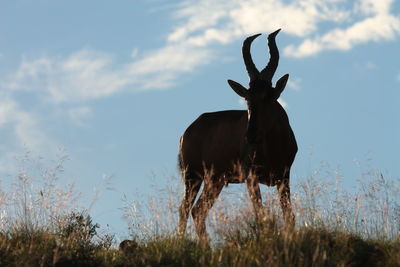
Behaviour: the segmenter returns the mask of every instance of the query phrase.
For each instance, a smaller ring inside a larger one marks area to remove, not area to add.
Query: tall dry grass
[[[388,240],[393,240],[399,237],[400,223],[400,180],[387,177],[377,169],[372,169],[362,172],[352,187],[347,187],[343,177],[338,171],[324,164],[307,177],[299,179],[291,185],[292,192],[291,197],[296,219],[296,227],[308,227],[321,228],[331,231],[342,231],[356,234],[363,238],[372,238]],[[144,201],[124,199],[124,212],[132,237],[141,238],[175,233],[177,222],[177,211],[182,197],[183,187],[179,177],[171,176],[166,185],[160,186],[154,185],[153,193]],[[213,234],[213,238],[217,243],[223,241],[224,232],[228,229],[238,227],[252,217],[254,212],[248,197],[245,185],[228,185],[212,209],[208,218],[207,227]],[[283,219],[277,192],[275,188],[268,188],[263,185],[263,203],[267,216],[274,219],[279,226],[283,226]],[[194,236],[193,225],[189,222],[188,236]]]
[[[18,166],[17,174],[6,180],[12,180],[7,184],[0,178],[0,238],[0,266],[76,266],[80,265],[91,266],[96,266],[103,261],[93,255],[99,254],[102,250],[110,248],[113,242],[113,235],[101,234],[96,233],[99,225],[94,222],[84,207],[78,204],[80,193],[75,189],[74,184],[65,184],[60,181],[64,171],[64,165],[68,159],[64,153],[50,163],[41,157],[36,157],[29,152],[25,152],[21,157],[17,158]]]
[[[399,229],[400,211],[399,180],[390,178],[373,168],[361,173],[354,188],[347,188],[341,173],[325,164],[305,178],[296,178],[292,185],[292,201],[296,219],[296,227],[287,229],[284,225],[276,189],[264,187],[262,191],[266,217],[261,222],[255,220],[253,210],[244,185],[230,185],[224,189],[223,193],[211,211],[207,221],[207,226],[212,238],[210,246],[199,245],[190,219],[185,239],[176,235],[178,209],[182,196],[183,188],[180,178],[172,175],[162,186],[155,176],[152,194],[146,200],[139,200],[132,196],[125,196],[122,204],[131,238],[119,251],[113,235],[98,235],[98,226],[87,211],[77,205],[78,194],[72,185],[61,184],[60,178],[67,157],[62,156],[49,167],[45,167],[40,158],[32,160],[32,156],[28,154],[21,158],[22,166],[11,185],[0,189],[0,266],[28,265],[47,266],[61,265],[110,266],[153,266],[158,265],[181,266],[394,266],[400,265],[400,248]]]
[[[10,178],[11,182],[7,184],[2,183],[0,190],[0,208],[1,212],[0,223],[0,230],[15,229],[31,232],[39,230],[52,230],[60,224],[59,219],[78,208],[77,201],[79,198],[79,194],[75,188],[74,184],[61,184],[60,177],[64,171],[64,165],[68,158],[65,154],[62,154],[49,166],[44,158],[35,156],[26,151],[23,155],[17,158],[18,166],[17,174]]]
[[[292,184],[292,201],[296,219],[296,228],[285,228],[276,189],[263,189],[263,197],[266,216],[262,222],[256,222],[252,206],[245,190],[245,185],[227,187],[211,211],[207,221],[207,226],[212,238],[211,248],[187,244],[198,244],[193,229],[193,224],[189,223],[187,238],[183,240],[176,238],[177,212],[183,190],[180,179],[174,176],[166,187],[156,189],[146,202],[126,202],[125,211],[133,239],[138,243],[138,248],[152,248],[150,254],[139,254],[143,262],[153,262],[152,255],[157,255],[157,263],[163,264],[173,262],[179,265],[224,266],[357,266],[400,266],[400,257],[398,251],[400,247],[399,231],[400,209],[399,180],[389,178],[377,169],[372,169],[362,172],[354,188],[347,188],[341,173],[325,164],[310,175]],[[192,262],[196,254],[197,263]]]

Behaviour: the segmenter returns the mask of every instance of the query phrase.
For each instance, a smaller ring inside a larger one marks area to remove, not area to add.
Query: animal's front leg
[[[244,160],[244,173],[246,176],[246,182],[249,196],[253,206],[256,217],[257,222],[261,222],[261,219],[265,218],[262,205],[262,199],[259,184],[259,179],[255,174],[253,168],[252,169],[255,156],[256,147],[250,144],[245,148],[247,149]]]
[[[263,210],[261,193],[260,191],[259,182],[258,178],[254,177],[250,174],[246,181],[247,185],[248,191],[249,196],[252,202],[253,207],[256,215],[256,219],[259,223],[264,218],[264,214]]]

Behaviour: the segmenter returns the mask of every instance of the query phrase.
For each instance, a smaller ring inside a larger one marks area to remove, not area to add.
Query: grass
[[[248,221],[248,228],[237,229],[235,233],[231,232],[224,242],[214,247],[201,247],[196,240],[190,238],[180,239],[173,235],[159,236],[135,242],[123,250],[112,248],[107,242],[88,239],[86,230],[79,228],[77,233],[67,235],[37,231],[33,233],[16,232],[2,233],[0,237],[0,266],[7,266],[399,266],[400,260],[398,252],[400,248],[400,240],[365,239],[355,234],[338,231],[330,231],[319,228],[307,227],[291,230],[278,227],[274,221],[266,221],[264,226],[256,226]]]
[[[356,189],[346,190],[338,173],[325,166],[297,184],[293,185],[293,204],[297,219],[295,228],[284,227],[279,204],[275,190],[263,190],[266,217],[260,222],[255,222],[251,206],[245,192],[231,192],[222,195],[210,214],[207,226],[213,241],[209,246],[201,246],[198,242],[190,222],[186,238],[176,236],[177,212],[182,190],[179,179],[171,179],[167,188],[155,188],[155,194],[145,202],[130,201],[126,199],[124,209],[131,238],[118,246],[114,234],[100,234],[99,225],[94,222],[88,212],[76,205],[76,193],[70,185],[60,186],[58,180],[65,158],[61,157],[53,168],[42,168],[39,176],[33,175],[25,167],[16,177],[15,182],[9,190],[0,190],[0,266],[400,266],[400,210],[398,181],[389,179],[375,169],[362,173]]]

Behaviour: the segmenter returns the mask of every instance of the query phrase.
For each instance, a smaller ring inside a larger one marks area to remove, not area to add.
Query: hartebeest
[[[268,43],[270,54],[270,59],[266,67],[260,72],[253,63],[250,52],[251,42],[261,34],[248,37],[243,44],[242,50],[244,62],[250,79],[249,89],[234,81],[228,80],[229,85],[237,94],[245,99],[248,106],[247,110],[232,110],[204,113],[187,128],[180,140],[179,157],[179,162],[185,187],[184,196],[179,211],[179,223],[178,230],[180,234],[184,234],[191,209],[196,231],[200,239],[208,238],[206,232],[205,219],[210,209],[224,186],[229,183],[239,183],[246,182],[250,198],[256,212],[262,210],[262,204],[259,183],[271,186],[276,186],[280,195],[280,201],[286,223],[294,224],[294,215],[291,207],[289,182],[290,170],[297,151],[297,146],[294,134],[290,126],[287,114],[277,100],[284,89],[288,80],[289,74],[284,75],[276,83],[276,88],[272,87],[272,79],[278,65],[279,54],[275,39],[280,29],[268,35]],[[198,192],[204,181],[203,191],[193,207]]]

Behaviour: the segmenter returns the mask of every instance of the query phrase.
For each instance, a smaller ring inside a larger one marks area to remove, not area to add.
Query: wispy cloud
[[[190,73],[216,60],[217,47],[240,40],[245,36],[259,32],[267,33],[283,27],[282,35],[291,35],[290,42],[283,50],[285,56],[299,58],[315,55],[327,50],[338,50],[347,51],[359,45],[371,42],[382,42],[398,38],[400,31],[400,16],[391,12],[394,0],[359,0],[352,2],[340,0],[302,0],[298,1],[276,0],[233,0],[229,1],[211,0],[186,0],[176,4],[172,15],[175,25],[167,35],[163,45],[157,49],[149,50],[142,48],[132,48],[130,62],[118,63],[115,54],[84,48],[67,55],[48,56],[32,59],[23,58],[19,66],[9,78],[1,81],[0,88],[8,96],[0,104],[0,127],[10,123],[18,141],[35,147],[42,146],[49,138],[41,131],[40,121],[34,112],[22,109],[15,96],[19,91],[36,95],[50,103],[67,103],[64,112],[75,124],[82,124],[85,117],[90,117],[90,109],[87,102],[94,99],[103,98],[124,91],[136,92],[146,90],[164,89],[175,85]],[[287,87],[297,90],[301,88],[301,80],[291,79]]]
[[[212,42],[227,43],[245,35],[260,32],[269,32],[280,28],[284,28],[286,34],[298,36],[302,37],[317,30],[318,23],[325,21],[339,22],[348,18],[349,12],[341,10],[337,0],[317,1],[319,0],[299,1],[290,2],[279,0],[252,0],[246,1],[234,0],[227,2],[223,2],[215,0],[204,0],[202,1],[187,1],[176,12],[176,18],[182,19],[183,23],[170,34],[168,40],[171,41],[180,41],[189,39],[190,43],[201,46],[206,45]],[[207,20],[203,19],[207,16]]]
[[[11,129],[11,135],[14,140],[13,144],[14,143],[18,145],[17,149],[25,148],[32,151],[37,151],[44,147],[50,148],[52,143],[47,136],[45,136],[43,132],[39,130],[39,119],[34,113],[25,111],[14,101],[6,98],[0,102],[0,128],[7,126]],[[1,139],[5,140],[4,138]]]
[[[106,96],[115,93],[120,88],[129,82],[121,69],[114,69],[112,57],[106,54],[93,51],[87,49],[83,49],[65,58],[54,58],[44,57],[33,60],[28,60],[24,59],[15,75],[11,77],[7,87],[12,90],[29,91],[33,91],[45,94],[47,98],[55,102],[66,101],[75,101]]]
[[[131,52],[131,57],[133,58],[137,57],[139,53],[139,49],[137,48],[133,48]]]
[[[210,62],[212,58],[212,51],[207,48],[194,47],[184,42],[182,43],[178,43],[170,44],[162,48],[155,51],[151,51],[149,55],[123,67],[122,74],[128,78],[130,83],[138,86],[139,90],[148,89],[161,89],[169,87],[175,84],[177,80],[181,77],[183,73],[188,73],[193,72],[197,68]]]
[[[314,55],[326,50],[348,50],[363,43],[392,40],[400,34],[400,17],[390,13],[393,0],[357,0],[353,4],[338,0],[306,0],[289,2],[281,0],[250,0],[246,1],[234,0],[227,2],[216,0],[187,0],[177,4],[173,15],[176,25],[167,36],[163,47],[154,50],[138,52],[138,47],[132,50],[132,61],[121,65],[116,63],[112,54],[87,49],[83,49],[68,56],[53,58],[47,57],[31,60],[24,59],[7,86],[16,90],[36,90],[46,94],[46,98],[56,102],[83,101],[109,96],[123,90],[136,91],[167,88],[174,85],[188,73],[210,63],[214,57],[214,44],[223,45],[240,39],[244,36],[258,32],[270,32],[279,28],[284,28],[283,34],[291,35],[300,40],[300,44],[289,44],[283,49],[286,56],[300,58]],[[293,80],[291,84],[294,89],[299,86]]]
[[[379,68],[378,65],[371,61],[366,61],[362,62],[356,62],[354,65],[355,68],[360,71],[370,71],[375,70]]]
[[[400,17],[390,14],[390,8],[393,2],[392,0],[372,1],[374,0],[363,0],[357,1],[353,9],[353,17],[357,18],[360,17],[362,19],[351,21],[350,26],[341,28],[337,27],[329,30],[312,38],[307,38],[298,45],[290,45],[284,49],[286,55],[299,58],[314,55],[326,50],[341,50],[345,51],[351,49],[355,46],[371,42],[378,42],[392,40],[396,38],[400,33]]]
[[[185,41],[194,46],[206,46],[212,43],[229,43],[243,36],[258,32],[269,32],[282,27],[285,34],[292,35],[301,39],[300,45],[290,44],[284,50],[286,55],[292,57],[304,57],[314,55],[325,50],[348,50],[357,45],[373,41],[377,42],[394,39],[400,32],[400,17],[390,13],[393,0],[374,1],[370,0],[358,0],[352,4],[347,2],[335,0],[309,0],[288,2],[280,0],[256,0],[242,1],[234,0],[224,4],[220,1],[206,0],[202,1],[187,1],[176,13],[176,17],[184,21],[182,25],[176,28],[168,37],[168,41]],[[330,27],[320,27],[321,23],[329,22]],[[204,21],[204,17],[210,18]]]
[[[89,107],[85,106],[80,106],[82,107],[76,107],[70,108],[67,112],[69,117],[74,124],[78,126],[84,126],[86,125],[85,120],[92,115],[92,111]]]
[[[299,91],[301,89],[301,85],[302,79],[300,78],[295,78],[291,77],[288,81],[288,82],[287,86],[292,89],[296,91]]]
[[[123,90],[138,91],[149,89],[161,89],[173,86],[182,74],[194,71],[196,67],[209,63],[212,53],[209,49],[191,47],[186,44],[174,44],[152,52],[148,55],[126,64],[117,65],[113,59],[112,55],[87,49],[83,49],[65,58],[56,58],[44,57],[32,60],[24,59],[19,68],[15,73],[3,86],[12,91],[29,91],[44,94],[45,99],[55,102],[80,102],[109,96]]]
[[[366,61],[365,68],[369,70],[377,69],[378,67],[376,64],[370,61],[368,61],[367,63]]]

